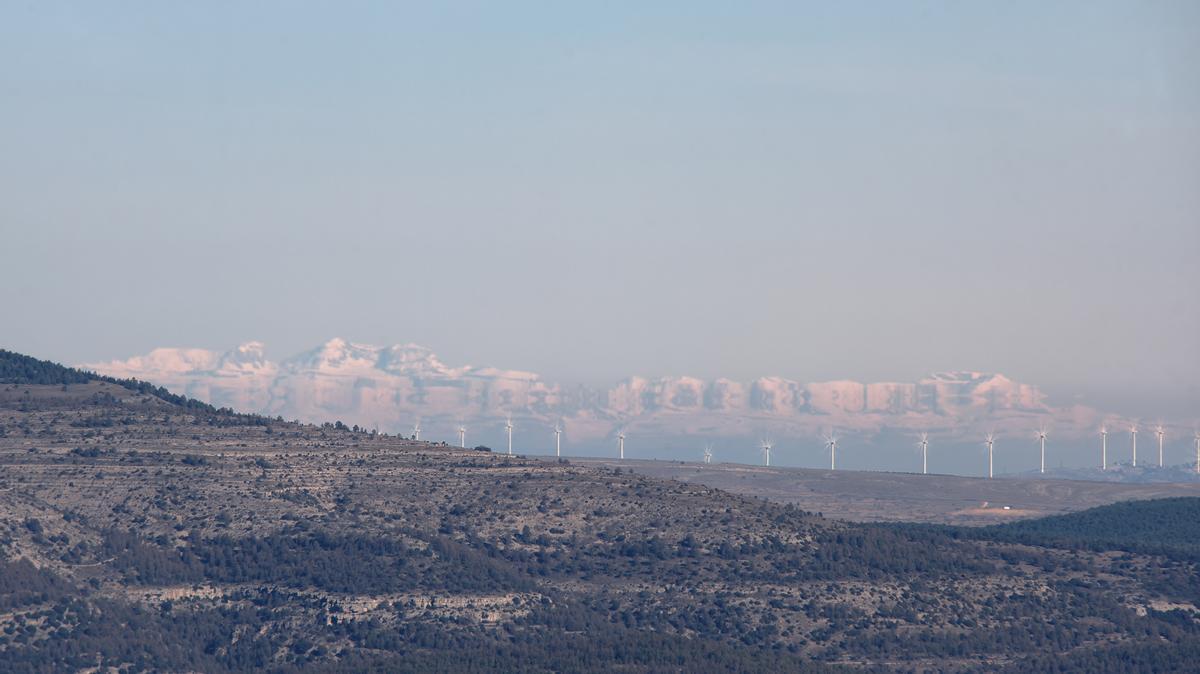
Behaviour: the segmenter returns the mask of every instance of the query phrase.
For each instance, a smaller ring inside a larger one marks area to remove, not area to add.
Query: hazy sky
[[[1200,2],[850,2],[506,3],[66,3],[30,1],[0,3],[0,346],[70,362],[126,357],[162,345],[220,348],[259,338],[278,359],[337,335],[374,344],[413,341],[433,347],[446,361],[531,369],[558,380],[609,381],[628,374],[905,380],[943,369],[998,370],[1062,394],[1183,412],[1200,394]]]

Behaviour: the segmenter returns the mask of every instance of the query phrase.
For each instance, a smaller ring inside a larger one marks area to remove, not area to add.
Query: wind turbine
[[[561,441],[562,429],[560,424],[556,424],[554,431],[556,440],[556,456],[561,458]]]
[[[418,419],[413,427],[413,440],[420,440],[420,434],[421,430],[420,425],[420,420]]]
[[[506,424],[505,426],[507,434],[508,451],[508,455],[513,455],[512,444],[512,436],[513,426],[511,416],[506,417]]]
[[[922,453],[922,473],[927,475],[927,460],[928,438],[928,432],[922,432],[920,436],[919,446],[921,447]]]
[[[770,455],[772,448],[772,444],[770,440],[764,439],[761,446],[764,459],[764,466],[770,466]]]
[[[836,470],[836,455],[837,439],[832,429],[829,434],[825,436],[825,443],[829,448],[830,452],[831,470]]]
[[[1107,432],[1106,427],[1102,426],[1100,430],[1100,434],[1102,439],[1102,470],[1107,471]]]
[[[1041,457],[1040,468],[1040,472],[1044,474],[1045,472],[1045,442],[1047,434],[1043,426],[1037,433],[1037,437],[1039,440],[1041,449],[1040,453]]]
[[[460,425],[458,429],[460,448],[465,448],[465,434],[466,430],[464,425]]]
[[[1200,475],[1200,431],[1196,431],[1194,434],[1194,438],[1196,451],[1196,473]]]
[[[1161,424],[1156,427],[1156,433],[1158,440],[1158,465],[1161,469],[1164,464],[1163,446],[1164,432],[1164,428]]]
[[[1132,466],[1137,467],[1137,434],[1138,430],[1136,425],[1131,425],[1130,429],[1132,445]]]
[[[618,435],[619,451],[619,457],[622,461],[624,458],[624,451],[625,435],[623,430],[621,430]]]
[[[985,442],[988,452],[988,475],[989,479],[993,478],[993,447],[995,438],[994,433],[988,433],[985,438]]]
[[[706,445],[704,449],[703,458],[705,464],[710,464],[713,456],[712,449],[711,445]],[[1200,438],[1200,435],[1197,436]],[[1200,466],[1200,464],[1197,465]]]

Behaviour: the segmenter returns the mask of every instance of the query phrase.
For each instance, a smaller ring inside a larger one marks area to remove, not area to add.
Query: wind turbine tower
[[[1164,429],[1162,425],[1156,427],[1156,433],[1158,441],[1158,465],[1161,469],[1164,464],[1163,444],[1164,434]]]
[[[1200,431],[1196,431],[1194,435],[1195,446],[1196,452],[1196,473],[1200,475]]]
[[[836,455],[837,439],[832,430],[825,438],[826,442],[825,443],[829,448],[830,452],[831,470],[836,470]]]
[[[1107,432],[1106,428],[1102,426],[1100,430],[1100,434],[1102,439],[1102,470],[1106,471],[1107,467]]]
[[[1043,475],[1045,472],[1045,443],[1047,434],[1044,428],[1043,428],[1038,431],[1037,436],[1040,442],[1040,455],[1041,459],[1040,464],[1040,471]]]
[[[922,451],[922,473],[927,475],[927,460],[928,438],[928,433],[922,431],[920,438],[919,445]]]
[[[556,440],[556,456],[561,458],[561,441],[562,429],[560,425],[556,424],[554,431]]]
[[[1132,446],[1132,466],[1137,467],[1137,428],[1135,424],[1130,427]]]
[[[703,459],[705,464],[711,464],[712,456],[713,456],[712,451],[711,445],[709,445],[704,448]],[[1197,436],[1200,438],[1200,435]],[[1197,441],[1200,442],[1200,440]],[[1200,464],[1197,465],[1200,466]]]
[[[460,448],[465,448],[465,434],[466,430],[464,425],[460,425],[458,429]]]
[[[763,439],[761,447],[764,461],[764,466],[770,466],[770,456],[772,448],[772,443],[768,440]]]
[[[989,479],[993,478],[993,456],[994,434],[992,433],[988,433],[985,439],[985,444],[987,445],[988,455],[988,475]]]
[[[420,441],[420,434],[421,430],[419,418],[415,424],[414,423],[413,430],[413,439]]]
[[[625,435],[623,430],[618,433],[619,451],[619,457],[622,461],[624,458],[624,453]]]
[[[512,438],[513,426],[511,416],[506,418],[506,425],[505,425],[507,436],[507,451],[508,455],[513,455],[512,442]]]

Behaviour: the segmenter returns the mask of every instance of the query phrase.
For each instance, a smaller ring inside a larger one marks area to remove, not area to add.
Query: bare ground
[[[731,464],[571,458],[573,464],[619,467],[648,476],[698,484],[738,494],[783,503],[793,503],[831,518],[862,522],[873,521],[919,522],[964,525],[984,525],[1077,511],[1121,501],[1186,496],[1200,496],[1200,483],[1125,484],[1054,479],[1001,478],[991,479],[941,475],[853,471],[840,471]]]

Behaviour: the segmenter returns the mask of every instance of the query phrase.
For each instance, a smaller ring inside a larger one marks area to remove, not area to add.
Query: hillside
[[[1095,550],[1124,550],[1164,556],[1192,562],[1200,562],[1200,498],[1170,498],[1118,503],[1077,513],[987,527],[974,532],[975,537],[1058,547],[1080,547]]]
[[[801,504],[785,505],[615,468],[533,460],[404,439],[337,424],[309,425],[218,412],[91,377],[84,382],[0,383],[0,670],[18,672],[100,667],[129,670],[270,671],[825,671],[844,669],[919,671],[1029,670],[1045,652],[1066,653],[1058,671],[1091,671],[1097,662],[1120,662],[1130,671],[1154,671],[1196,648],[1196,597],[1187,586],[1161,581],[1197,572],[1191,561],[1134,552],[1113,553],[1084,546],[971,539],[954,530],[846,523],[819,516]]]
[[[0,384],[33,385],[112,384],[133,393],[156,398],[164,402],[187,410],[226,415],[255,417],[251,414],[238,414],[228,407],[218,408],[208,403],[196,399],[174,394],[163,387],[133,378],[121,379],[65,366],[48,360],[42,360],[0,348]]]

